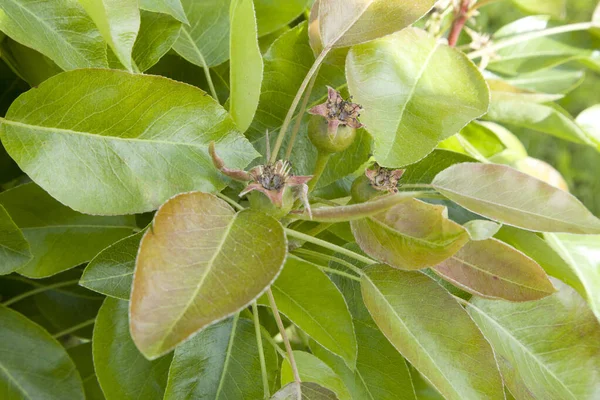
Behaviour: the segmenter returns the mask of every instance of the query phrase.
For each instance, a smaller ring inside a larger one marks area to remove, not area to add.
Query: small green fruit
[[[351,195],[353,203],[360,203],[365,202],[379,196],[386,194],[387,193],[376,189],[372,186],[371,182],[367,176],[362,175],[357,178],[354,181],[351,188]]]
[[[330,132],[328,120],[318,115],[311,115],[308,127],[308,136],[312,144],[316,147],[318,151],[326,154],[342,152],[352,145],[355,139],[357,130],[346,125],[338,125],[335,130]]]

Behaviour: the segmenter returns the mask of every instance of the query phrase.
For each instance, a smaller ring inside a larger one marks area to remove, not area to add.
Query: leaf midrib
[[[11,382],[14,382],[14,385],[25,395],[27,399],[32,400],[33,400],[30,396],[28,392],[21,386],[18,380],[16,380],[4,366],[0,361],[0,369],[8,378]]]
[[[553,378],[557,382],[571,395],[573,400],[577,400],[577,398],[567,386],[543,363],[539,360],[537,356],[533,353],[510,332],[506,328],[478,307],[473,304],[474,303],[469,302],[467,307],[471,307],[476,310],[481,315],[485,317],[495,325],[499,328],[499,331],[505,333],[505,336],[512,340],[512,341],[520,346],[524,351],[528,355]]]

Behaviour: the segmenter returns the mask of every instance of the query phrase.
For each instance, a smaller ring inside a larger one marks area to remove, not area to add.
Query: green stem
[[[292,102],[287,114],[281,127],[271,156],[270,162],[275,163],[278,157],[278,154],[282,145],[286,132],[299,102],[308,84],[331,49],[331,47],[325,47],[316,59],[298,90],[296,95]]]
[[[287,352],[288,360],[291,366],[295,382],[299,385],[301,381],[291,345],[288,338],[280,315],[271,289],[269,288],[267,291],[269,302],[279,330]]]
[[[56,339],[74,332],[87,326],[94,324],[94,323],[96,319],[95,317],[93,318],[85,321],[81,323],[64,330],[52,335],[52,337]]]
[[[263,385],[264,393],[264,399],[270,399],[270,393],[267,372],[263,346],[262,341],[261,328],[259,318],[257,302],[255,300],[252,304],[252,311],[254,319],[255,331],[258,349],[259,351],[259,358],[260,362]]]
[[[543,37],[569,32],[585,30],[600,26],[598,23],[590,22],[583,22],[555,27],[543,30],[526,33],[497,42],[488,47],[467,54],[468,58],[473,59],[481,57],[493,53],[498,50],[521,43]]]
[[[14,297],[2,303],[3,306],[9,306],[26,298],[46,291],[55,289],[67,286],[76,285],[80,280],[71,280],[69,281],[65,281],[50,285],[42,286],[31,290]]]
[[[291,137],[286,150],[285,159],[288,160],[290,159],[293,147],[298,133],[301,125],[302,119],[304,114],[318,74],[318,70],[313,76],[305,92],[303,101],[301,105],[299,113],[297,115],[295,123],[292,132]]]
[[[329,223],[343,222],[360,219],[381,213],[408,199],[421,196],[426,192],[420,191],[406,191],[382,196],[367,202],[343,206],[331,207],[321,207],[312,209],[312,219],[307,213],[297,214],[291,214],[290,217],[302,220],[308,220],[318,222],[331,222]]]
[[[215,195],[225,201],[231,205],[236,209],[239,211],[241,211],[245,209],[245,208],[238,203],[236,202],[232,199],[220,192],[216,192]]]
[[[271,336],[263,332],[263,336],[262,337],[266,339],[273,347],[281,357],[285,359],[287,357],[286,353],[275,341]]]
[[[361,269],[346,261],[337,257],[326,254],[320,253],[319,252],[301,248],[294,250],[295,253],[304,254],[308,256],[316,257],[325,260],[334,262],[344,266],[354,272],[360,276],[364,273]],[[353,275],[345,273],[341,271],[327,267],[319,266],[321,268],[326,268],[333,271],[333,273],[348,277],[352,279],[361,280]]]
[[[308,183],[309,192],[312,192],[316,186],[317,183],[323,173],[324,172],[328,162],[331,157],[331,153],[326,153],[318,152],[318,154],[314,170],[312,179]]]
[[[210,74],[210,70],[202,54],[196,46],[194,45],[196,52],[196,54],[201,61],[203,70],[212,95],[215,100],[219,103],[219,100],[214,87],[212,79]],[[192,43],[194,42],[191,36],[186,28],[182,28],[182,33],[186,35],[188,40]]]
[[[347,256],[361,262],[369,265],[377,263],[376,261],[347,249],[328,242],[315,237],[310,236],[287,228],[284,228],[287,235],[328,249],[333,251]]]

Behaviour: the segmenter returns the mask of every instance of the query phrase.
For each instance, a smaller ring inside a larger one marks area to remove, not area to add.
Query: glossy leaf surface
[[[140,14],[137,0],[78,0],[85,9],[98,28],[103,37],[124,67],[132,72],[132,51],[140,26]]]
[[[394,267],[402,269],[419,269],[434,266],[452,255],[462,247],[469,239],[469,235],[463,227],[447,218],[447,209],[443,206],[430,204],[411,198],[391,208],[387,211],[372,217],[351,221],[352,232],[361,249],[371,256]]]
[[[155,209],[168,198],[180,192],[198,189],[209,191],[225,186],[222,178],[213,165],[207,153],[208,142],[217,141],[217,151],[230,167],[243,167],[257,155],[249,143],[236,131],[234,123],[224,110],[200,89],[156,76],[136,75],[114,70],[76,70],[56,76],[42,83],[40,87],[23,95],[12,105],[0,127],[0,135],[8,152],[24,171],[54,197],[75,210],[93,214],[119,214],[149,211]],[[61,153],[61,163],[55,163],[55,150]]]
[[[442,194],[467,209],[503,223],[534,231],[581,233],[600,233],[600,220],[589,211],[572,195],[523,173],[504,165],[488,164],[462,163],[453,166],[438,174],[433,182],[433,186]]]
[[[434,4],[435,0],[426,0],[415,2],[407,2],[399,0],[321,0],[319,4],[318,13],[319,29],[322,43],[326,47],[346,47],[373,40],[398,31],[410,25],[424,15]]]
[[[339,400],[351,400],[351,395],[340,377],[325,363],[313,355],[309,353],[301,351],[294,351],[294,357],[296,361],[300,377],[302,381],[310,382],[314,382],[334,392]],[[286,358],[281,366],[281,382],[283,386],[294,380],[290,364]]]
[[[462,307],[442,288],[430,278],[419,272],[397,270],[385,265],[375,265],[367,268],[361,282],[363,299],[378,327],[388,339],[409,362],[431,381],[434,387],[447,399],[484,398],[493,399],[504,399],[502,383],[491,348]]]
[[[304,11],[310,4],[310,0],[290,0],[283,2],[268,0],[254,0],[254,5],[256,12],[256,16],[258,24],[258,35],[263,36],[274,32],[284,27],[290,23]]]
[[[19,269],[19,273],[32,278],[40,278],[50,276],[88,261],[104,248],[118,240],[130,234],[135,226],[135,222],[133,216],[120,216],[108,217],[87,215],[76,212],[55,200],[37,185],[30,183],[15,188],[0,194],[0,203],[10,214],[14,222],[22,231],[25,239],[29,242],[33,259],[28,263]]]
[[[130,335],[128,320],[128,302],[112,298],[106,298],[99,312],[94,330],[93,345],[94,364],[98,380],[107,399],[118,399],[122,400],[137,399],[162,399],[163,394],[166,386],[168,369],[171,362],[171,355],[152,361],[147,360],[136,347]]]
[[[583,235],[561,234],[545,234],[544,237],[551,246],[569,266],[578,278],[585,289],[586,296],[589,306],[600,322],[600,299],[598,295],[600,288],[600,249],[598,248],[600,244],[600,235]]]
[[[338,397],[332,391],[313,382],[303,382],[300,384],[301,400],[338,400]],[[294,382],[287,385],[277,392],[270,400],[297,400],[298,384]]]
[[[236,320],[231,318],[207,328],[182,345],[177,347],[169,373],[169,380],[164,400],[190,399],[203,400],[219,400],[232,399],[247,400],[262,399],[263,393],[259,356],[253,322],[242,318]],[[277,373],[277,355],[271,345],[265,341],[263,345],[269,383],[274,383]]]
[[[515,370],[529,392],[536,398],[552,400],[578,400],[595,399],[600,387],[600,327],[592,312],[587,308],[585,302],[571,289],[564,285],[559,285],[560,291],[552,296],[534,302],[512,303],[474,298],[466,309],[492,345],[498,357]],[[508,380],[507,384],[511,391],[515,381]]]
[[[0,352],[2,356],[0,360],[0,393],[3,399],[8,400],[45,399],[57,400],[67,398],[75,400],[85,400],[81,379],[72,361],[67,354],[64,348],[42,328],[17,312],[0,305]]]
[[[181,0],[140,0],[140,8],[143,10],[152,11],[158,13],[163,13],[172,16],[181,22],[189,25],[185,12],[182,5]]]
[[[212,195],[199,192],[177,195],[163,205],[156,214],[152,228],[147,231],[142,240],[137,260],[131,299],[131,329],[133,338],[141,352],[148,358],[154,358],[169,351],[201,329],[229,316],[245,307],[262,293],[275,279],[281,270],[287,251],[287,242],[281,225],[273,218],[256,211],[248,210],[236,214],[227,203]]]
[[[135,43],[132,56],[137,66],[140,71],[146,71],[158,62],[171,48],[179,36],[181,28],[181,23],[166,14],[145,11],[141,10],[141,22],[138,36]]]
[[[342,295],[326,275],[315,265],[295,257],[289,257],[280,275],[271,287],[278,309],[282,313],[322,346],[339,355],[353,368],[356,362],[357,352],[357,346],[352,319]],[[268,299],[264,296],[260,300],[260,304],[269,305]]]
[[[0,204],[0,275],[8,274],[12,272],[30,261],[33,257],[31,253],[29,244],[25,238],[22,232],[19,228],[13,221],[4,207]]]
[[[598,144],[600,149],[600,104],[597,104],[591,107],[590,107],[583,111],[577,116],[576,121],[588,134],[593,141]]]
[[[90,67],[107,67],[106,46],[100,33],[84,9],[77,1],[69,0],[42,1],[20,0],[1,0],[0,5],[3,12],[0,21],[0,30],[19,43],[36,50],[53,60],[60,67],[65,70]]]
[[[229,111],[239,130],[243,133],[251,124],[258,105],[263,75],[263,60],[258,44],[257,28],[254,9],[252,0],[232,0],[230,14],[230,88]]]
[[[79,282],[80,285],[103,294],[123,300],[129,300],[135,266],[135,262],[141,240],[145,232],[143,231],[124,238],[104,249],[95,257],[90,262],[86,268]]]
[[[462,53],[439,43],[422,30],[410,28],[373,42],[353,47],[346,61],[346,73],[349,90],[357,102],[365,108],[361,115],[361,120],[375,139],[374,157],[381,166],[398,167],[416,162],[431,152],[440,141],[456,133],[470,121],[487,112],[489,97],[488,89],[479,71]]]
[[[555,290],[544,271],[535,261],[500,241],[495,239],[488,239],[480,241],[471,241],[450,258],[434,268],[434,271],[447,280],[464,290],[478,296],[495,299],[503,299],[511,301],[527,301],[536,300],[552,294]]]
[[[191,0],[181,0],[187,19],[195,22],[190,26],[183,26],[180,36],[172,48],[188,61],[200,67],[210,67],[218,65],[226,61],[229,57],[229,37],[230,23],[229,16],[230,0],[205,0],[201,1]]]

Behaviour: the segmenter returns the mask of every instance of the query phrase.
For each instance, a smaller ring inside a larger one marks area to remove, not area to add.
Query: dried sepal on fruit
[[[366,170],[364,175],[357,178],[353,183],[351,190],[352,199],[356,202],[364,202],[381,195],[389,193],[397,193],[400,180],[404,173],[404,170],[400,169],[393,170],[385,168],[375,164],[373,167]]]

